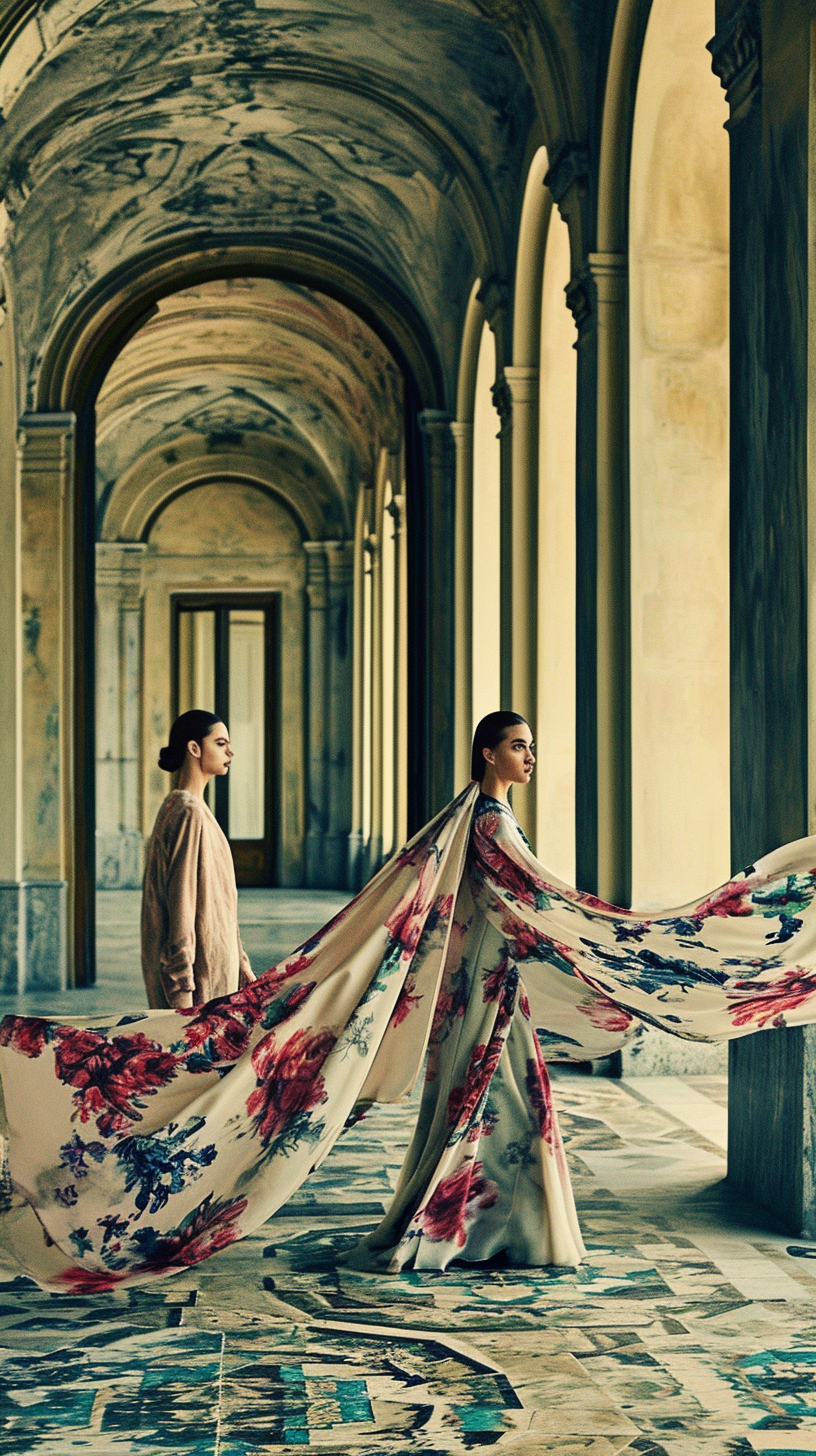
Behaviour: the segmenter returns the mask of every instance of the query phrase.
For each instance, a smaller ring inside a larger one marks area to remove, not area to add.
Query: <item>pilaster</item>
[[[527,719],[535,732],[538,686],[538,425],[539,369],[532,365],[506,366],[504,373],[512,406],[512,487],[510,495],[510,575],[509,601],[511,622],[509,660],[510,679],[509,706]],[[536,801],[534,788],[514,790],[514,812],[534,848],[536,840]]]
[[[596,497],[596,629],[596,691],[597,895],[613,904],[629,905],[631,890],[631,715],[629,458],[627,255],[620,253],[591,253],[588,258],[596,306],[596,424],[595,457]]]
[[[325,541],[305,541],[304,546],[307,563],[306,589],[308,616],[307,645],[307,673],[308,695],[307,708],[308,778],[306,852],[306,881],[309,886],[322,885],[324,841],[328,826],[327,763],[328,696],[327,663],[328,574]]]
[[[424,410],[417,415],[423,449],[422,522],[414,522],[413,537],[423,551],[425,601],[422,623],[423,639],[420,645],[424,683],[422,767],[423,777],[424,819],[429,819],[451,799],[454,791],[453,771],[454,739],[454,562],[455,452],[450,415],[439,410]]]
[[[73,414],[24,415],[18,436],[21,535],[20,572],[23,659],[21,720],[23,755],[22,832],[22,874],[18,885],[5,884],[1,898],[5,923],[0,936],[18,948],[17,983],[19,989],[58,990],[69,980],[68,888],[73,888],[73,694],[74,650],[72,627],[74,617],[73,462],[75,421]]]
[[[472,421],[453,421],[450,426],[455,452],[454,612],[454,787],[458,791],[470,780],[470,760],[473,729],[472,669],[473,663],[472,597],[473,587],[473,445],[474,429]]]

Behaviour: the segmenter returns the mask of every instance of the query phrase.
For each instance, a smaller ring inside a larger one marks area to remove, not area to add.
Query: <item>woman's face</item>
[[[228,771],[233,755],[228,729],[224,723],[219,722],[212,726],[211,732],[205,737],[200,745],[194,741],[188,742],[188,750],[193,757],[199,759],[201,770],[206,776],[224,776]]]
[[[483,750],[485,760],[492,765],[501,782],[525,784],[529,782],[535,765],[534,740],[529,724],[523,723],[508,727],[504,732],[503,738],[495,748]]]

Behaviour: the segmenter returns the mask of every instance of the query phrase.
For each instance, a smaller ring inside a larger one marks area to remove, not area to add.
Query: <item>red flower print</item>
[[[4,1016],[0,1025],[0,1045],[9,1046],[29,1058],[38,1058],[50,1038],[50,1023],[39,1017]]]
[[[408,975],[401,989],[392,1015],[390,1024],[395,1027],[400,1025],[420,1003],[422,999],[421,995],[414,994],[416,982],[414,975]]]
[[[232,1006],[232,998],[225,997],[207,1003],[202,1010],[195,1008],[197,1013],[184,1028],[184,1040],[191,1051],[206,1045],[209,1056],[205,1059],[207,1068],[215,1062],[233,1061],[238,1059],[246,1049],[255,1021],[235,1015]],[[197,1070],[195,1064],[188,1070]]]
[[[440,1181],[418,1218],[422,1231],[430,1240],[448,1242],[463,1248],[466,1241],[467,1229],[473,1222],[479,1211],[493,1206],[500,1195],[495,1182],[483,1176],[483,1165],[477,1161],[466,1161],[455,1173]]]
[[[555,1129],[550,1083],[546,1066],[536,1041],[536,1058],[528,1059],[526,1069],[526,1089],[532,1111],[536,1120],[541,1139],[552,1148]]]
[[[506,913],[502,922],[502,930],[510,944],[510,952],[515,960],[523,960],[535,957],[542,941],[542,934],[512,915]]]
[[[280,988],[289,977],[276,972],[277,979],[271,983],[264,977],[248,984],[245,991],[256,993],[246,999],[243,992],[208,1002],[184,1028],[184,1039],[194,1055],[186,1062],[187,1069],[192,1071],[207,1070],[215,1063],[237,1060],[246,1050],[252,1033],[260,1022],[264,1026],[276,1025],[292,1016],[314,988],[314,982],[293,986],[284,998],[279,997]],[[194,1054],[198,1048],[203,1048],[203,1055],[198,1060]],[[257,994],[257,988],[266,984],[265,994]]]
[[[241,1197],[231,1200],[215,1201],[212,1192],[176,1228],[165,1235],[158,1235],[150,1228],[135,1231],[133,1238],[146,1254],[144,1260],[133,1265],[131,1272],[162,1272],[169,1269],[190,1267],[237,1241],[242,1235],[237,1221],[246,1208],[248,1199]]]
[[[437,866],[435,857],[431,855],[426,858],[422,866],[416,886],[409,886],[392,913],[385,921],[385,926],[393,940],[398,944],[402,955],[412,956],[416,951],[422,936],[428,916],[433,904],[432,893],[436,880]],[[443,906],[440,901],[439,913],[450,913],[450,904]]]
[[[313,1109],[325,1100],[325,1086],[320,1071],[337,1038],[327,1028],[315,1033],[302,1028],[281,1045],[273,1032],[262,1039],[252,1053],[252,1064],[258,1078],[258,1086],[247,1099],[247,1111],[255,1120],[261,1140],[265,1145],[291,1122],[297,1114]]]
[[[579,1004],[577,1009],[591,1021],[592,1025],[602,1030],[612,1033],[622,1032],[628,1029],[634,1018],[630,1013],[602,994],[598,993],[594,997]]]
[[[127,1131],[133,1122],[142,1120],[140,1110],[144,1105],[143,1096],[152,1094],[172,1079],[178,1064],[175,1056],[140,1032],[110,1038],[90,1030],[58,1027],[55,1033],[57,1074],[62,1081],[77,1089],[73,1099],[80,1121],[84,1123],[95,1116],[99,1131],[104,1136]]]
[[[777,1025],[777,1018],[782,1017],[780,1024],[785,1025],[783,1013],[804,1003],[816,995],[816,975],[809,974],[800,968],[793,968],[772,982],[746,981],[737,983],[734,991],[746,991],[752,993],[745,996],[729,995],[729,1007],[733,1026],[740,1027],[754,1022],[761,1029],[769,1023]]]
[[[467,1127],[487,1092],[499,1062],[506,1041],[501,1033],[503,1029],[498,1018],[493,1033],[488,1043],[474,1046],[470,1058],[464,1084],[451,1088],[447,1105],[447,1119],[450,1126]]]
[[[753,908],[747,899],[752,887],[746,879],[728,883],[705,900],[691,912],[693,919],[702,919],[712,916],[724,918],[728,917],[749,916],[753,914]]]
[[[538,882],[517,864],[496,841],[493,835],[498,827],[498,815],[486,814],[475,820],[472,845],[476,861],[488,879],[498,882],[504,892],[511,894],[521,903],[534,906],[536,898],[535,891]]]
[[[124,1273],[116,1273],[73,1266],[60,1273],[57,1277],[58,1281],[72,1292],[82,1295],[92,1295],[110,1291],[129,1276]]]

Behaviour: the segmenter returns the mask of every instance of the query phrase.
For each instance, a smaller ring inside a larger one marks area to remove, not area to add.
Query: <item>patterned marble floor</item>
[[[0,1283],[0,1453],[236,1456],[260,1456],[306,1446],[349,1456],[459,1453],[490,1445],[520,1456],[614,1456],[623,1451],[649,1456],[772,1456],[816,1450],[816,1248],[763,1230],[724,1188],[726,1078],[643,1077],[617,1082],[560,1072],[554,1082],[589,1258],[572,1271],[456,1267],[444,1274],[375,1275],[346,1269],[336,1261],[379,1217],[394,1185],[413,1116],[412,1105],[379,1108],[351,1130],[298,1196],[258,1233],[191,1272],[148,1288],[95,1297],[49,1296],[22,1279]]]

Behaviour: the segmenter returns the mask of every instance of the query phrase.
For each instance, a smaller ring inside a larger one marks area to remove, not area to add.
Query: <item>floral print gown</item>
[[[116,1019],[5,1017],[0,1025],[0,1066],[6,1125],[0,1197],[0,1261],[51,1290],[99,1291],[187,1268],[260,1226],[299,1187],[368,1103],[404,1097],[426,1062],[426,1077],[417,1126],[392,1206],[354,1258],[393,1268],[443,1269],[453,1258],[478,1261],[500,1253],[519,1264],[575,1264],[583,1251],[544,1060],[602,1056],[622,1046],[646,1021],[683,1037],[715,1041],[816,1019],[816,839],[780,848],[698,903],[647,917],[611,906],[555,880],[535,859],[508,807],[480,795],[474,783],[431,823],[319,934],[243,990],[195,1008],[131,1012]]]

